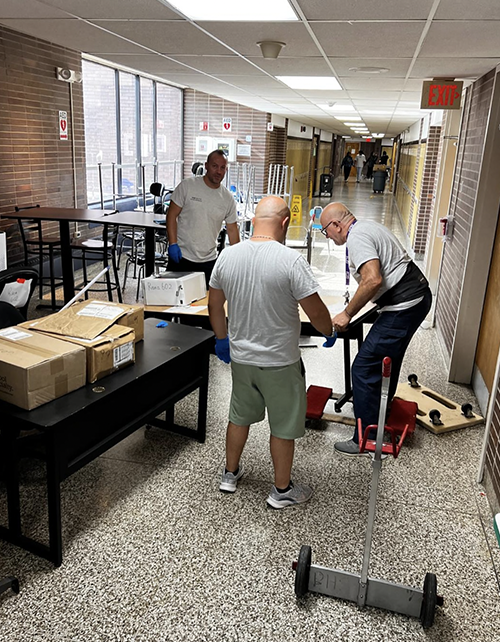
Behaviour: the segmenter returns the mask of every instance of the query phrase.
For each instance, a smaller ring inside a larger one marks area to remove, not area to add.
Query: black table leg
[[[145,228],[145,275],[146,277],[150,276],[154,274],[155,264],[155,228]]]
[[[57,452],[56,451],[56,437],[53,431],[47,431],[46,436],[46,451],[48,510],[50,559],[56,566],[60,566],[62,562],[62,537],[61,514],[61,502],[60,481]]]
[[[61,265],[63,277],[63,282],[64,298],[65,304],[75,296],[74,283],[74,277],[72,257],[69,221],[65,220],[59,220],[61,247]]]

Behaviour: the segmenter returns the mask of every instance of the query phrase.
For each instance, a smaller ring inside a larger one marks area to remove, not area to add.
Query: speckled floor
[[[492,642],[500,639],[499,552],[487,499],[476,479],[484,426],[436,435],[418,427],[397,460],[387,459],[382,468],[370,571],[374,577],[421,588],[426,571],[436,573],[445,606],[437,610],[434,626],[425,632],[418,620],[371,608],[360,610],[353,604],[315,594],[295,599],[292,563],[303,543],[312,546],[314,564],[356,572],[361,569],[371,468],[369,459],[349,460],[333,453],[334,441],[350,437],[350,426],[317,422],[298,443],[293,478],[310,484],[315,492],[309,504],[278,512],[265,508],[272,477],[266,421],[253,427],[244,457],[247,472],[233,497],[218,492],[230,389],[230,368],[211,356],[207,440],[204,445],[155,429],[142,429],[64,482],[62,492],[64,559],[60,568],[6,543],[0,543],[0,571],[20,578],[21,594],[4,593],[0,598],[0,641],[5,642],[127,642],[366,641]],[[416,371],[424,384],[452,398],[477,403],[469,388],[447,383],[441,349],[434,330],[419,330],[407,353],[401,375]],[[356,215],[382,220],[401,235],[391,194],[374,195],[365,183],[336,184],[334,198],[345,201]],[[317,346],[303,349],[308,382],[342,389],[341,346],[326,351]],[[313,267],[327,294],[344,292],[343,251],[326,245],[318,233],[313,254]],[[43,467],[30,461],[23,463],[23,499],[29,507],[27,521],[31,530],[43,535]],[[175,409],[179,420],[194,426],[196,400],[189,396]],[[5,496],[0,486],[0,518],[5,521]],[[133,285],[126,296],[135,297]]]

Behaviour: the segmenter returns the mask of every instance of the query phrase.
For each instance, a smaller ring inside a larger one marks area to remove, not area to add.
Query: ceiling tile
[[[357,43],[364,52],[375,58],[382,58],[389,55],[394,58],[403,57],[412,57],[417,45],[425,23],[421,22],[379,22],[357,23],[318,23],[311,24],[313,30],[325,52],[330,57],[337,57],[344,56],[350,52],[358,54]]]
[[[109,53],[144,53],[144,49],[106,32],[83,21],[76,19],[42,20],[25,19],[23,20],[2,20],[3,24],[11,28],[68,48],[90,54]]]
[[[59,8],[78,16],[91,19],[115,19],[119,18],[124,19],[140,19],[144,20],[163,19],[182,19],[180,16],[157,0],[50,0],[43,0],[44,4]],[[17,0],[24,5],[25,0]]]
[[[411,62],[411,58],[363,58],[341,57],[330,57],[329,59],[339,77],[370,78],[373,76],[352,71],[349,70],[353,68],[365,67],[388,68],[389,71],[376,76],[377,79],[396,78],[405,78]]]
[[[401,92],[393,91],[381,91],[379,86],[376,90],[367,91],[353,91],[349,92],[351,98],[355,101],[358,99],[376,101],[398,100]]]
[[[243,22],[239,23],[215,22],[201,22],[200,25],[209,32],[243,55],[253,57],[259,57],[260,51],[257,42],[269,40],[283,42],[287,45],[283,48],[281,55],[300,57],[309,56],[318,57],[320,53],[303,23],[288,22],[266,23]]]
[[[358,19],[369,20],[379,20],[390,15],[391,20],[404,19],[426,19],[433,4],[433,0],[397,0],[384,0],[383,4],[375,2],[366,2],[366,0],[351,0],[347,3],[340,0],[298,0],[298,3],[308,20],[354,20]]]
[[[481,58],[500,56],[500,46],[499,25],[496,21],[464,22],[441,21],[432,23],[422,46],[419,57],[455,57],[459,51],[466,50],[467,57],[472,58],[477,57]],[[463,43],[464,50],[459,46]]]
[[[262,71],[258,69],[244,59],[235,55],[213,56],[197,56],[193,55],[177,56],[173,57],[178,61],[210,74],[219,76],[234,75],[262,76]]]
[[[45,19],[50,18],[67,18],[68,14],[64,11],[45,5],[48,3],[41,3],[36,0],[7,0],[2,0],[0,4],[0,20],[5,19],[28,18],[34,19],[41,18]]]
[[[489,20],[500,20],[500,3],[496,0],[474,0],[472,3],[471,0],[441,0],[434,19],[467,20],[478,20],[482,19]]]
[[[141,71],[152,75],[172,73],[187,73],[186,67],[160,55],[150,54],[108,54],[101,57],[112,63],[122,66],[128,67],[137,71]]]
[[[94,22],[112,32],[122,36],[161,53],[170,54],[186,54],[193,53],[194,46],[199,55],[207,55],[228,54],[227,49],[186,21],[178,22],[146,21],[99,21]]]
[[[280,55],[279,59],[265,59],[261,57],[249,57],[250,60],[261,68],[274,76],[281,75],[310,75],[312,72],[315,75],[331,75],[331,70],[323,57],[304,57],[294,58]]]
[[[425,58],[421,56],[417,59],[409,77],[413,78],[417,77],[431,79],[435,77],[472,78],[477,78],[483,75],[495,67],[500,61],[500,45],[497,57],[487,58],[463,58],[459,57],[447,58]]]

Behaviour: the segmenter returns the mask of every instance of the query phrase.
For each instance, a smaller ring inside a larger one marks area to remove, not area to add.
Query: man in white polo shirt
[[[221,183],[227,170],[227,160],[223,150],[214,150],[209,155],[205,164],[206,174],[202,176],[193,176],[182,181],[173,192],[167,215],[167,234],[169,243],[168,252],[169,258],[168,269],[177,272],[204,272],[208,288],[209,279],[217,257],[217,239],[224,221],[231,246],[240,241],[237,223],[236,204],[230,192]]]

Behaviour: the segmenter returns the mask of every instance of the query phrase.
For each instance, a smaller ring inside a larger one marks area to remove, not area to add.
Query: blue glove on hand
[[[217,339],[216,337],[215,344],[215,351],[218,358],[222,361],[228,364],[231,362],[230,354],[229,339],[227,335],[224,339]]]
[[[322,335],[324,336],[326,340],[323,344],[323,347],[328,348],[332,347],[335,343],[337,339],[337,335],[336,331],[334,331],[332,336]]]
[[[178,245],[179,244],[170,244],[168,247],[168,254],[169,258],[173,260],[175,263],[179,263],[182,258],[182,253]]]

